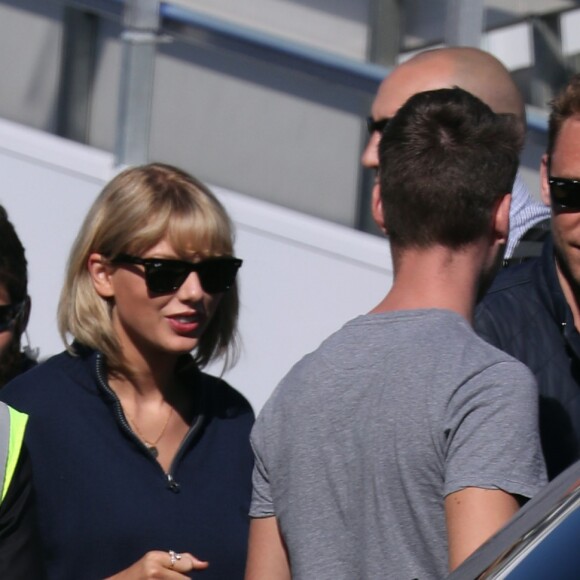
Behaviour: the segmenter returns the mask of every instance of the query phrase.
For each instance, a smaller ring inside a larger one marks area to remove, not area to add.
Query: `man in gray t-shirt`
[[[477,337],[470,326],[477,294],[483,291],[500,261],[508,231],[510,194],[517,167],[518,147],[517,131],[511,118],[495,114],[479,100],[459,88],[417,94],[404,105],[385,129],[380,146],[380,183],[373,195],[373,216],[390,237],[394,269],[394,285],[373,311],[348,323],[292,369],[263,408],[252,433],[255,463],[247,580],[315,579],[322,580],[442,578],[515,514],[522,499],[531,497],[546,480],[537,427],[537,390],[529,369]]]

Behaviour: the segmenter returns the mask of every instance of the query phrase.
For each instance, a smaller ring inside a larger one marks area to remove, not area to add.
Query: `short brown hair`
[[[85,345],[100,351],[105,355],[109,369],[113,371],[130,372],[124,360],[112,325],[110,304],[95,291],[88,269],[88,258],[93,252],[111,258],[123,253],[139,255],[166,237],[183,260],[193,255],[233,255],[233,227],[225,209],[209,189],[194,177],[175,167],[157,162],[146,165],[128,169],[116,176],[103,190],[89,211],[71,250],[64,286],[61,293],[58,314],[59,330],[70,352],[75,353],[74,345],[68,345],[68,335]],[[235,360],[239,301],[237,284],[233,285],[224,295],[194,354],[197,364],[203,366],[216,357],[225,356],[227,365]]]
[[[551,155],[555,147],[556,141],[561,130],[563,124],[567,119],[576,115],[580,115],[580,73],[572,77],[567,85],[550,103],[551,109],[548,126],[548,137],[547,154]]]
[[[519,129],[514,114],[496,114],[483,102],[463,89],[454,88],[422,92],[411,97],[386,126],[379,147],[379,167],[381,195],[385,224],[391,243],[399,248],[414,247],[423,248],[438,244],[456,249],[483,237],[490,227],[493,206],[502,196],[511,192],[517,170],[520,145]]]

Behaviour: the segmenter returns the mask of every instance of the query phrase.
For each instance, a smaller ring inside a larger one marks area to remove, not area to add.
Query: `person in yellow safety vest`
[[[28,416],[0,402],[0,578],[8,580],[35,580],[45,578],[42,566],[41,548],[36,519],[36,508],[32,483],[32,473],[29,459],[24,443],[24,437]]]

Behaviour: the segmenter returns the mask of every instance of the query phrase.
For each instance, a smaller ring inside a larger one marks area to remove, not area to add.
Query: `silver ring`
[[[168,552],[170,559],[170,568],[173,569],[177,561],[181,560],[183,556],[179,553],[177,553],[173,550],[169,550]]]

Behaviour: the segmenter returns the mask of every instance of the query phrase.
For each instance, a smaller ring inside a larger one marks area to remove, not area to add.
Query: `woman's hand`
[[[169,552],[157,551],[151,551],[147,553],[130,567],[112,576],[106,580],[130,580],[187,579],[190,577],[185,574],[195,570],[202,570],[208,567],[209,563],[198,559],[190,553],[177,553],[171,550]]]

